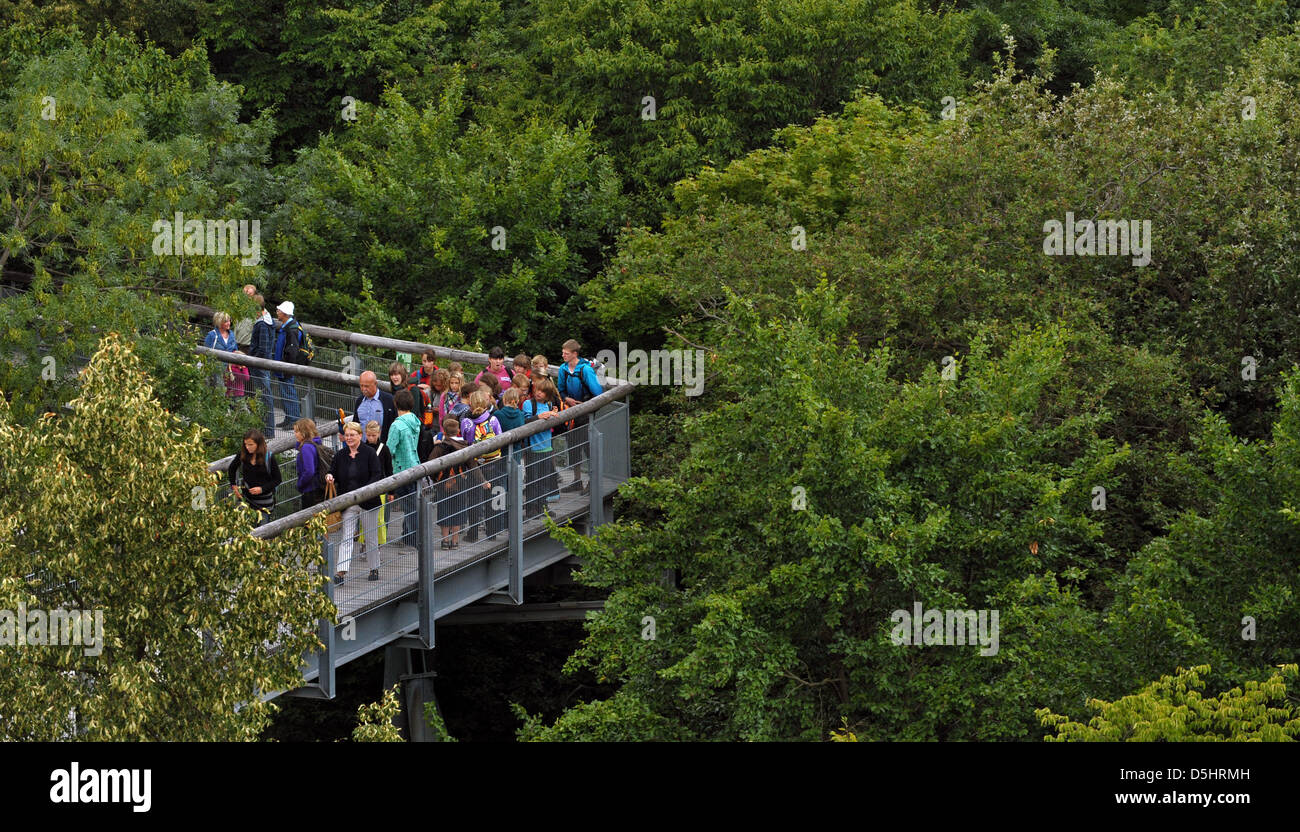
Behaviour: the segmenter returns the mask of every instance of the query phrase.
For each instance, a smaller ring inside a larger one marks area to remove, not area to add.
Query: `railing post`
[[[507,488],[509,574],[508,595],[515,604],[523,604],[523,559],[524,467],[523,456],[513,457],[509,456],[511,449],[506,448],[509,461]]]
[[[323,648],[319,655],[317,685],[327,699],[333,699],[335,687],[335,664],[334,660],[335,630],[334,622],[327,618],[321,618],[319,626],[319,635]],[[331,556],[328,534],[323,537],[324,567],[329,578],[326,582],[326,592],[330,602],[335,602],[334,583],[332,579],[334,572],[334,562]]]
[[[592,413],[588,418],[587,434],[589,465],[589,531],[594,531],[595,527],[603,523],[603,457],[600,432],[596,426],[596,413]]]
[[[434,554],[435,527],[434,505],[426,490],[424,477],[418,481],[416,494],[418,531],[417,538],[419,573],[419,626],[421,642],[430,650],[435,647],[434,622],[435,561]]]
[[[305,406],[307,417],[315,420],[316,416],[315,405],[315,398],[314,379],[308,377],[306,380],[306,393]]]

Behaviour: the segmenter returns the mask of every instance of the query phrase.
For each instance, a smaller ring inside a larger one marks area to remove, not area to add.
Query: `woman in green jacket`
[[[392,456],[393,473],[397,474],[419,465],[418,446],[421,425],[419,417],[414,414],[414,398],[409,390],[400,390],[393,399],[399,415],[389,429],[388,448]],[[415,512],[416,483],[411,483],[396,489],[389,505],[388,530],[388,542],[414,546],[417,527]]]

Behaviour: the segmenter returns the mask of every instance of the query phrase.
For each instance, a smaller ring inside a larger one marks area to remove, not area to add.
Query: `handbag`
[[[333,534],[339,531],[342,525],[342,512],[337,510],[326,514],[326,534]],[[324,499],[328,500],[337,496],[337,490],[334,482],[327,482],[324,494]]]

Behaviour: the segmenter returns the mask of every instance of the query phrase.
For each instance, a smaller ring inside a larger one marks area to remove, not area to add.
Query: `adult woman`
[[[228,479],[234,492],[245,500],[260,515],[259,526],[268,521],[275,504],[275,492],[281,481],[281,474],[272,454],[268,451],[265,438],[260,430],[252,429],[245,434],[240,452],[232,461],[227,471]]]
[[[314,420],[307,418],[303,418],[296,421],[293,426],[294,433],[298,443],[296,460],[297,488],[302,498],[300,508],[308,508],[319,504],[324,497],[319,485],[318,469],[322,466],[322,444]]]
[[[327,482],[333,482],[340,496],[382,479],[382,473],[378,457],[374,450],[364,443],[362,427],[353,421],[344,426],[344,447],[335,454],[331,471],[326,478]],[[350,506],[342,512],[342,536],[338,566],[334,580],[336,584],[344,583],[350,564],[359,520],[366,535],[364,545],[367,561],[371,566],[368,580],[379,581],[377,509],[380,505],[379,497],[375,496],[357,505]]]
[[[234,335],[231,331],[231,318],[227,313],[219,311],[213,314],[214,328],[205,335],[204,346],[210,349],[235,353],[240,352]],[[223,377],[225,382],[227,398],[243,397],[249,375],[247,367],[232,364],[226,366]]]

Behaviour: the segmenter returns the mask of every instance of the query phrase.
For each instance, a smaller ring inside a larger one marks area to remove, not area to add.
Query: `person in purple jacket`
[[[293,429],[298,442],[298,452],[296,460],[297,478],[297,487],[302,497],[301,508],[308,508],[316,505],[322,501],[324,494],[317,488],[317,469],[320,465],[320,455],[321,441],[313,419],[301,418],[294,423]]]

